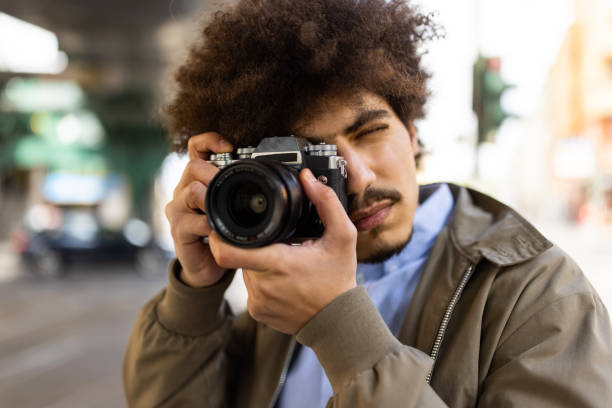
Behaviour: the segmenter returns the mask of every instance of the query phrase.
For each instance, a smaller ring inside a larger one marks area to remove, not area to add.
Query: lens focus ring
[[[232,244],[244,247],[254,247],[263,246],[287,238],[295,228],[295,223],[302,211],[303,194],[296,173],[278,162],[246,159],[238,161],[220,171],[211,182],[207,193],[205,206],[211,226],[219,235]]]

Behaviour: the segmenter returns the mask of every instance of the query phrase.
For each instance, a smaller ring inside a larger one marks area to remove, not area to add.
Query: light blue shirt
[[[425,263],[436,238],[445,225],[453,209],[454,201],[448,185],[443,184],[423,203],[416,210],[413,227],[413,234],[409,242],[399,254],[393,256],[384,262],[376,264],[357,264],[357,280],[359,285],[365,286],[370,297],[393,334],[397,336]],[[331,386],[314,352],[308,347],[301,346],[297,348],[277,404],[281,408],[301,408],[324,407],[333,393]]]

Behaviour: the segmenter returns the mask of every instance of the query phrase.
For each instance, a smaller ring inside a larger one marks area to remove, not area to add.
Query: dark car
[[[26,212],[20,227],[13,231],[12,237],[13,247],[21,256],[23,263],[29,271],[41,276],[50,277],[57,277],[65,273],[70,264],[77,262],[94,262],[131,263],[139,273],[148,275],[157,274],[164,270],[168,258],[154,243],[150,226],[143,221],[129,216],[129,206],[124,203],[121,183],[107,177],[86,177],[48,175],[43,188],[45,203],[32,205]]]
[[[39,223],[36,228],[31,228],[26,220],[23,226],[15,230],[12,237],[13,247],[20,253],[22,261],[29,271],[41,276],[56,277],[63,275],[71,263],[100,262],[127,262],[133,264],[141,273],[150,273],[160,268],[160,262],[164,262],[162,254],[150,245],[150,230],[144,221],[130,219],[121,230],[115,231],[102,229],[97,218],[95,206],[55,206],[47,203],[46,205],[32,208],[29,212],[30,218],[35,212]]]

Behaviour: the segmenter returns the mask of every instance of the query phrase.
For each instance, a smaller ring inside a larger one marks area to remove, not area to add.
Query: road
[[[165,285],[166,276],[145,279],[137,275],[127,265],[112,265],[100,266],[82,265],[72,269],[70,274],[60,281],[44,282],[30,276],[19,275],[0,284],[0,407],[39,408],[80,407],[124,407],[121,383],[121,365],[123,352],[133,323],[141,306]]]

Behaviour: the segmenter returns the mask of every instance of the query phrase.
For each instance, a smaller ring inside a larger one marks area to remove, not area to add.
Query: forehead
[[[293,134],[315,140],[330,142],[337,136],[353,129],[374,119],[395,117],[393,110],[384,99],[375,94],[367,92],[358,92],[345,95],[324,96],[315,101],[298,119],[293,127]]]

